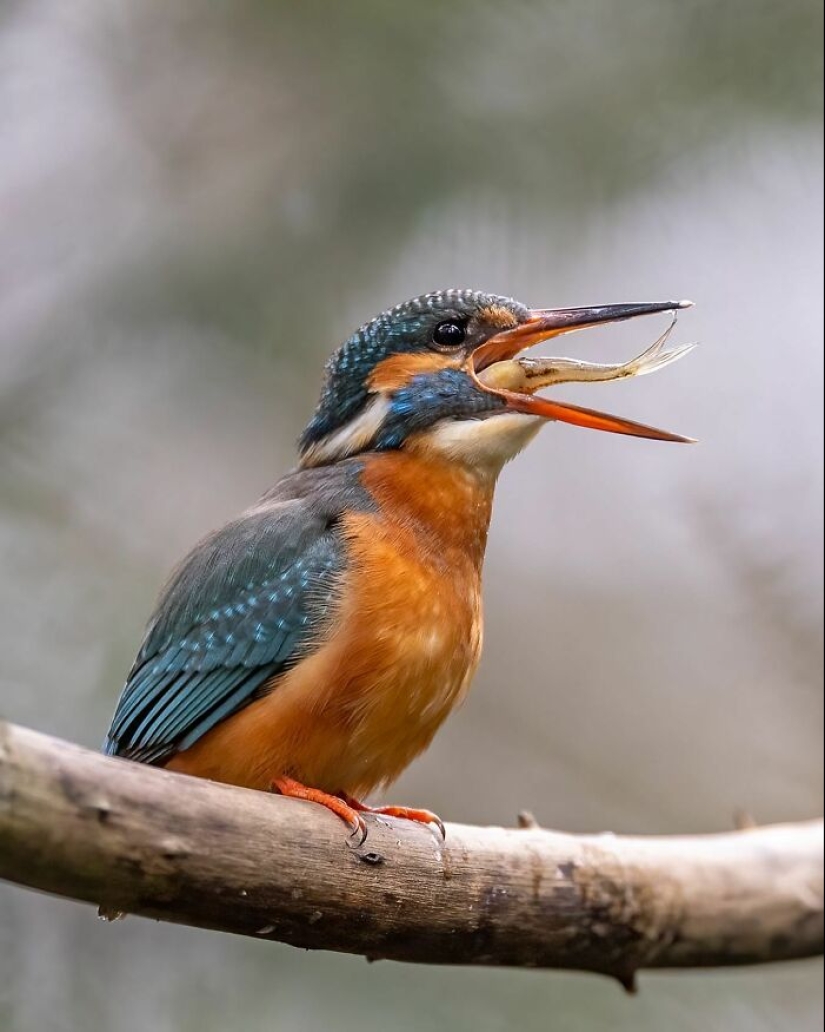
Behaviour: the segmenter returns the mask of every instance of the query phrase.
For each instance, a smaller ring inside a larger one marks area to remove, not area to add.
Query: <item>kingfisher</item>
[[[298,464],[240,516],[201,540],[173,572],[160,597],[120,697],[104,746],[105,753],[195,776],[320,803],[344,821],[358,845],[366,838],[365,812],[417,821],[445,834],[442,820],[428,810],[399,806],[370,807],[361,800],[389,784],[426,748],[445,719],[466,696],[483,648],[481,576],[496,481],[502,468],[548,423],[557,422],[661,441],[688,442],[689,438],[537,394],[538,389],[566,382],[602,381],[652,372],[683,356],[692,345],[665,350],[666,333],[632,362],[614,365],[523,355],[531,346],[574,330],[655,313],[675,313],[691,302],[633,303],[584,308],[532,309],[508,297],[471,290],[434,291],[389,309],[362,326],[331,356],[317,408],[298,441]]]

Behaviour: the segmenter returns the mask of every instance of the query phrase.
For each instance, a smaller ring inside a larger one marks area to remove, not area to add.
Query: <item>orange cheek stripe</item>
[[[389,356],[376,365],[369,376],[368,385],[371,391],[391,391],[405,386],[414,376],[426,373],[433,373],[449,368],[460,368],[461,362],[460,358],[450,358],[437,353],[401,353]]]

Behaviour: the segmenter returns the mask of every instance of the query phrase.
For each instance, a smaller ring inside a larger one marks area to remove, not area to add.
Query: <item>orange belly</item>
[[[347,572],[325,644],[275,681],[271,692],[228,719],[166,765],[171,769],[264,790],[282,774],[329,792],[343,791],[359,796],[393,780],[428,744],[447,715],[466,693],[480,657],[482,628],[480,573],[490,509],[490,488],[449,468],[433,470],[433,463],[394,453],[371,463],[363,478],[380,507],[375,514],[349,514],[343,524],[348,550]]]

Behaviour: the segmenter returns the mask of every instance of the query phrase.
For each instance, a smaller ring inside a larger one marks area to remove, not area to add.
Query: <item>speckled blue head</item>
[[[302,454],[312,464],[340,457],[339,449],[323,447],[337,435],[346,435],[349,454],[366,447],[377,450],[400,447],[406,436],[442,419],[468,416],[502,406],[494,395],[480,390],[461,367],[466,356],[490,337],[527,319],[529,312],[525,305],[507,297],[472,290],[452,289],[422,295],[383,312],[357,330],[333,355],[326,366],[326,377],[319,404],[299,443]],[[380,417],[371,421],[363,416],[372,399],[382,398]],[[354,439],[346,431],[360,420],[363,425],[355,428]]]

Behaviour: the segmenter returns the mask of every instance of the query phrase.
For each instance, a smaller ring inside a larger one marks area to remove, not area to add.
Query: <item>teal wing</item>
[[[345,563],[345,550],[338,523],[344,502],[355,500],[336,491],[322,490],[298,498],[271,498],[200,543],[179,567],[164,591],[124,688],[103,748],[107,753],[158,765],[175,753],[188,748],[211,729],[261,694],[275,677],[308,653],[323,633]]]

